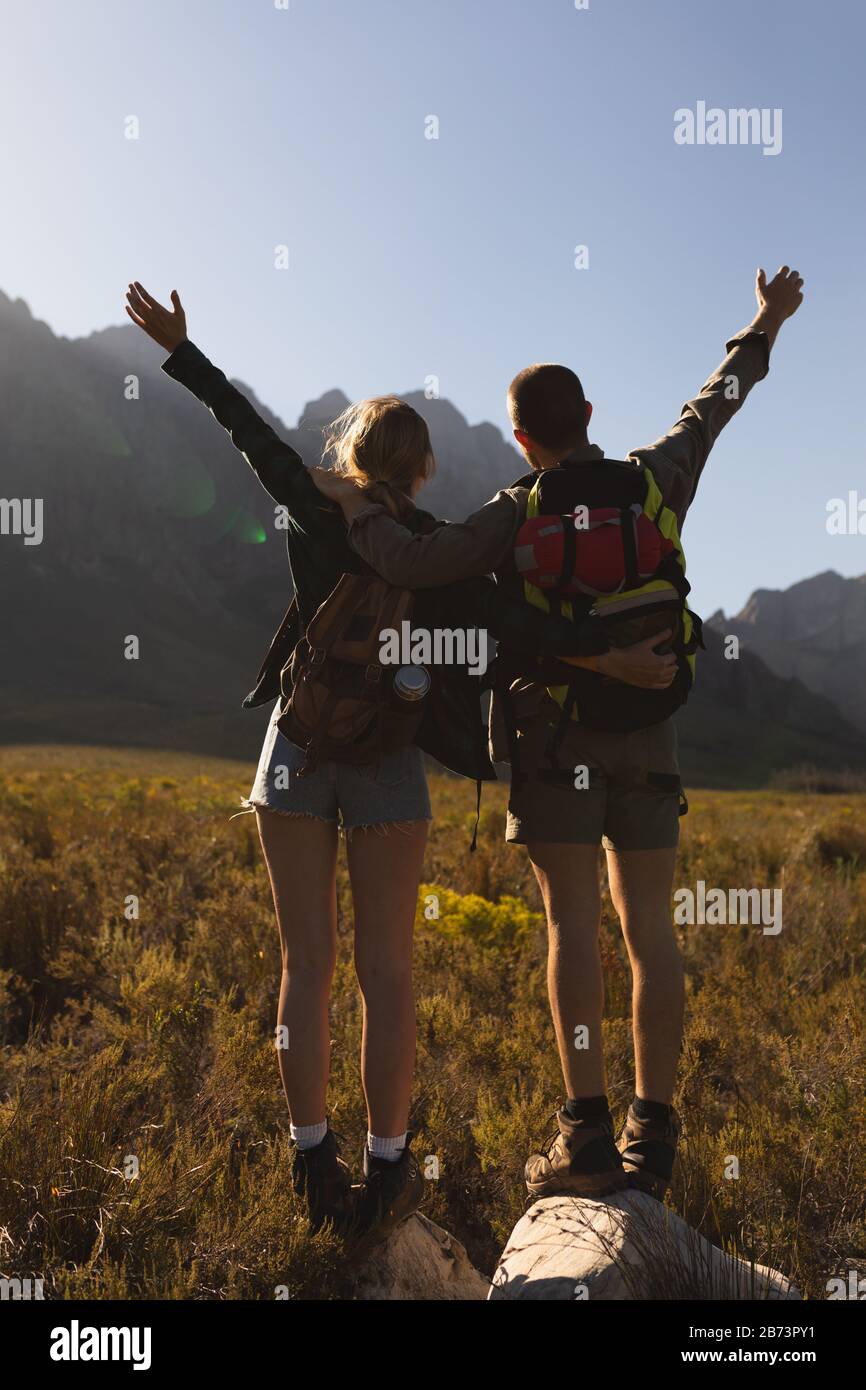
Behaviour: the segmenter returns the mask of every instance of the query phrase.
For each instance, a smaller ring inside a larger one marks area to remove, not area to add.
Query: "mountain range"
[[[224,433],[197,401],[158,370],[165,355],[133,325],[115,326],[76,341],[57,336],[24,303],[0,293],[0,499],[43,498],[44,532],[41,544],[26,546],[22,535],[0,534],[0,614],[3,660],[0,688],[0,742],[92,743],[189,749],[197,753],[255,758],[267,712],[243,712],[239,707],[292,592],[282,533],[275,531],[273,504]],[[684,774],[706,785],[761,785],[782,769],[806,762],[827,769],[866,770],[866,721],[859,697],[866,672],[866,577],[848,581],[830,572],[778,593],[759,590],[735,619],[712,615],[695,692],[678,718]],[[459,520],[524,471],[521,458],[493,424],[470,425],[451,403],[411,392],[403,396],[429,421],[438,470],[422,496],[425,509]],[[307,404],[296,427],[287,427],[238,382],[266,420],[311,463],[320,459],[323,429],[349,402],[336,389]],[[725,660],[723,636],[740,636],[740,660]],[[139,641],[139,660],[124,659],[125,642],[132,635]],[[135,399],[126,388],[131,377],[140,383]]]
[[[755,590],[740,613],[728,619],[721,611],[707,621],[716,632],[738,636],[741,650],[757,652],[770,669],[784,678],[794,678],[832,700],[848,721],[862,732],[866,732],[866,575],[845,579],[834,571],[826,571],[783,590]]]

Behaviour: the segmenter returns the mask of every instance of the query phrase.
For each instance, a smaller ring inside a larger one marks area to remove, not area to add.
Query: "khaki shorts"
[[[671,848],[678,844],[681,806],[685,806],[679,779],[676,728],[671,720],[627,734],[572,726],[561,741],[557,758],[562,772],[553,773],[546,752],[552,727],[548,719],[538,715],[521,729],[519,777],[513,777],[507,817],[506,841],[519,844],[538,843],[594,844],[617,850],[641,850]]]

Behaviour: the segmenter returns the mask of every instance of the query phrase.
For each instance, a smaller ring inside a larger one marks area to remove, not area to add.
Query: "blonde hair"
[[[415,481],[428,479],[435,467],[428,427],[423,418],[410,406],[393,395],[363,400],[347,408],[332,424],[325,445],[325,456],[332,458],[334,471],[358,480],[364,491],[383,504],[397,517],[412,511],[410,491]]]

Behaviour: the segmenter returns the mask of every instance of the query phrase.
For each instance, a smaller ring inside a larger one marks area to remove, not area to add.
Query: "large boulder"
[[[472,1264],[463,1245],[447,1232],[422,1215],[416,1213],[400,1225],[374,1253],[359,1272],[355,1287],[358,1299],[368,1300],[403,1300],[484,1301],[488,1296],[489,1282]]]
[[[557,1300],[724,1300],[799,1299],[800,1294],[783,1275],[764,1266],[750,1264],[713,1246],[668,1208],[646,1194],[630,1190],[601,1201],[563,1195],[539,1199],[516,1224],[492,1280],[489,1299]]]

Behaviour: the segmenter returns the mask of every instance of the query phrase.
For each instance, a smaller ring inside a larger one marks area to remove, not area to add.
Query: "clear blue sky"
[[[612,456],[649,441],[665,428],[721,357],[723,341],[752,317],[754,268],[792,264],[806,277],[807,303],[781,336],[772,371],[714,452],[685,535],[698,609],[737,609],[754,586],[781,587],[822,569],[866,572],[866,537],[826,535],[825,502],[866,483],[862,426],[863,48],[866,25],[856,4],[797,0],[592,0],[584,12],[566,0],[294,0],[286,13],[267,0],[46,0],[28,5],[1,0],[0,115],[4,214],[0,228],[0,287],[68,337],[123,321],[123,286],[135,276],[163,299],[177,286],[188,310],[191,337],[230,374],[241,378],[291,424],[308,400],[337,385],[353,397],[418,388],[431,373],[466,417],[507,427],[503,392],[512,374],[532,360],[563,360],[577,369],[595,406],[593,437]],[[755,146],[677,146],[674,111],[703,101],[709,106],[783,108],[782,148],[774,158]],[[290,270],[273,269],[274,246],[290,247]],[[573,247],[589,246],[589,270],[574,270]],[[140,119],[140,140],[124,139],[124,119]],[[439,141],[424,139],[427,116],[440,118]]]

